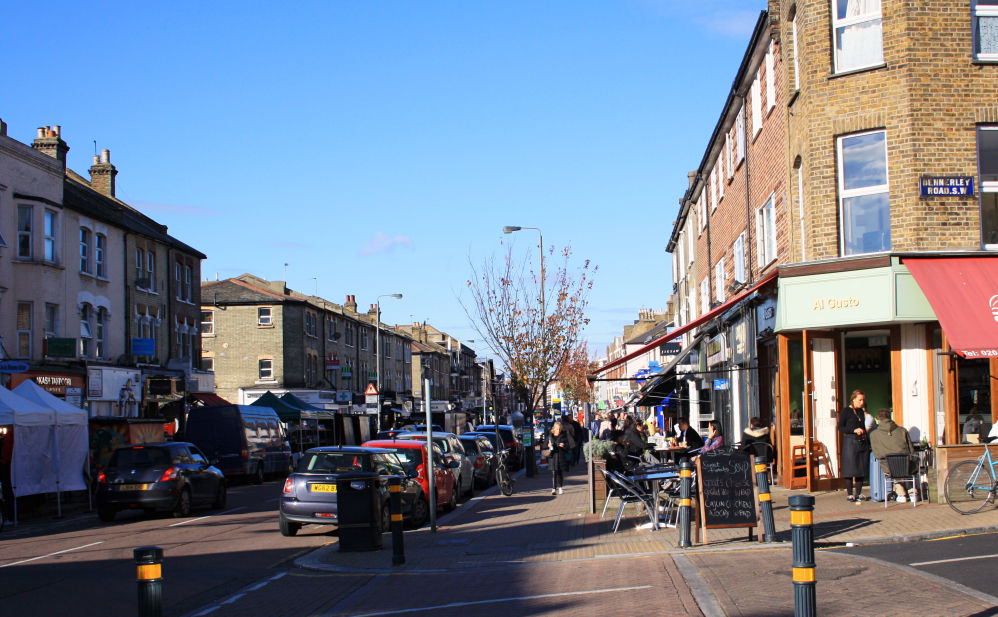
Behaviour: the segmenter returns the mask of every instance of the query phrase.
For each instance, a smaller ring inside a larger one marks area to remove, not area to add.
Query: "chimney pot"
[[[111,163],[110,158],[110,151],[107,149],[103,149],[101,155],[101,162],[107,164]]]
[[[46,134],[46,128],[48,127],[39,127],[37,133],[37,137],[40,138],[44,138]]]
[[[93,164],[96,165],[100,163],[100,159],[99,155],[94,155],[93,160]]]
[[[61,126],[59,125],[55,125],[51,128],[53,128],[54,136],[59,137],[61,137]]]

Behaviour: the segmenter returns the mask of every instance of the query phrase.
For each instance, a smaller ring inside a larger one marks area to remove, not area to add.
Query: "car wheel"
[[[459,487],[455,484],[451,492],[451,498],[448,504],[443,505],[443,510],[446,512],[451,512],[455,510],[458,504],[458,498],[457,494],[459,489]]]
[[[424,497],[420,496],[416,501],[413,508],[410,519],[410,523],[413,528],[419,528],[425,524],[429,517],[429,505]]]
[[[265,479],[264,474],[263,464],[259,464],[256,471],[252,478],[252,482],[257,485],[263,484]]]
[[[186,517],[189,515],[191,507],[191,499],[189,490],[185,488],[180,492],[173,510],[173,516],[176,518],[181,518]]]
[[[212,509],[223,509],[225,506],[227,498],[227,492],[225,483],[220,481],[217,491],[215,500],[212,504]]]
[[[301,527],[301,523],[295,523],[287,521],[281,516],[279,523],[280,531],[282,536],[289,537],[295,536]]]
[[[112,522],[116,515],[117,510],[115,508],[106,506],[98,506],[97,511],[99,520],[103,522]]]
[[[385,533],[391,532],[391,512],[389,503],[385,503],[382,509],[382,532]]]

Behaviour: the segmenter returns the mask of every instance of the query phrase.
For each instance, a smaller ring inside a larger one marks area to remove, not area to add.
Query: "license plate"
[[[121,485],[119,490],[126,491],[130,491],[145,490],[148,486],[145,484],[124,484],[126,485]]]
[[[337,488],[336,484],[311,484],[310,487],[311,492],[337,493]]]

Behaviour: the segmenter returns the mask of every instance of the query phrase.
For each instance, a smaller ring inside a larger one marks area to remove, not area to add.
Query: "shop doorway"
[[[842,361],[845,378],[845,386],[840,408],[851,404],[851,394],[856,390],[862,390],[866,397],[866,411],[875,417],[879,409],[894,411],[893,388],[891,357],[891,331],[887,329],[876,330],[851,331],[843,333],[843,346],[844,352]]]

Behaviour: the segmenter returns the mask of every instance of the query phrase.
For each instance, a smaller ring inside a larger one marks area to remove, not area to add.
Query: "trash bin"
[[[369,472],[340,473],[337,478],[337,503],[339,550],[346,552],[381,550],[383,546],[381,506],[382,500],[380,478],[377,473]]]

